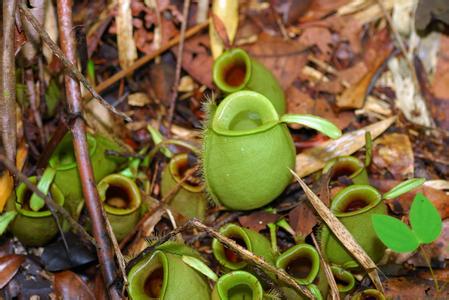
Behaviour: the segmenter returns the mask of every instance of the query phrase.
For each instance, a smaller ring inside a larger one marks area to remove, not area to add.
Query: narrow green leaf
[[[149,126],[148,124],[147,129],[151,135],[153,140],[156,145],[162,142],[163,141],[163,137],[161,133],[156,129],[150,125]],[[167,158],[171,158],[173,155],[170,150],[167,147],[163,147],[162,146],[161,151]]]
[[[213,281],[217,281],[218,277],[204,262],[197,258],[191,256],[183,255],[182,260],[188,265],[203,274],[209,278]]]
[[[290,114],[286,114],[281,117],[281,122],[288,123],[294,123],[303,125],[309,127],[318,131],[334,139],[339,138],[342,134],[340,129],[335,125],[329,121],[320,117],[309,115]]]
[[[394,187],[389,191],[384,194],[383,197],[385,199],[391,199],[395,198],[412,190],[420,186],[425,182],[425,178],[412,178],[401,183]]]
[[[50,167],[48,167],[44,172],[39,181],[37,187],[42,193],[47,194],[50,188],[56,174],[56,170]],[[30,200],[30,206],[33,211],[38,211],[44,207],[45,205],[45,200],[33,193]]]
[[[421,243],[430,243],[437,239],[440,234],[442,230],[442,222],[441,217],[434,205],[421,193],[418,193],[415,197],[411,207],[409,215],[410,219],[411,226],[413,231]]]
[[[373,227],[377,235],[382,242],[389,248],[396,252],[402,253],[409,252],[416,250],[419,246],[419,242],[417,238],[410,228],[405,224],[399,220],[395,218],[386,215],[374,214],[372,217],[372,221]]]
[[[18,212],[12,211],[8,211],[1,215],[0,216],[0,236],[4,233],[6,229],[9,224],[15,217],[17,213]]]
[[[372,140],[371,133],[368,131],[366,131],[365,134],[365,167],[367,167],[371,164],[372,156]]]

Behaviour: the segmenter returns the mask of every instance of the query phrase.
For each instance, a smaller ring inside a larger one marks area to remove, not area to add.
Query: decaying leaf
[[[290,225],[297,235],[304,237],[308,236],[312,231],[313,227],[317,224],[318,220],[313,211],[311,207],[303,200],[299,205],[289,212],[288,216]]]
[[[364,128],[345,134],[337,140],[330,140],[316,147],[307,150],[297,155],[296,160],[296,165],[295,169],[298,176],[303,177],[315,172],[321,169],[327,161],[338,156],[351,154],[362,148],[365,144],[365,132],[369,131],[373,139],[374,139],[384,132],[396,119],[396,117],[392,117],[370,125]]]
[[[0,289],[4,288],[8,283],[15,275],[19,269],[19,268],[24,261],[25,257],[21,255],[11,254],[12,255],[8,255],[1,257],[0,258]]]
[[[239,222],[242,226],[258,232],[266,228],[267,224],[276,222],[276,221],[280,219],[279,215],[263,211],[257,211],[247,215],[239,217]]]
[[[233,43],[237,30],[238,26],[239,16],[238,12],[239,2],[238,0],[213,0],[212,5],[212,11],[213,19],[209,26],[209,33],[211,49],[213,58],[217,58],[223,51],[225,47],[224,38],[231,44]]]
[[[120,66],[124,69],[131,65],[137,58],[137,51],[133,35],[133,26],[131,10],[131,0],[118,0],[118,13],[116,17],[117,35],[117,41],[119,57]]]
[[[10,196],[14,186],[14,181],[12,177],[9,173],[8,171],[5,171],[1,174],[0,179],[0,213],[3,211],[4,207]]]
[[[57,297],[61,299],[84,299],[91,300],[95,299],[94,295],[90,289],[82,279],[76,274],[70,271],[64,271],[55,274],[54,279],[54,290]]]
[[[409,137],[405,134],[394,133],[390,134],[385,134],[375,142],[375,153],[373,162],[382,169],[386,168],[397,180],[404,179],[413,177],[414,171],[414,156],[412,146]]]

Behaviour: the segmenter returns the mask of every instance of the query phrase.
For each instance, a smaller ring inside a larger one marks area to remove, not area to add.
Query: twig
[[[36,86],[35,86],[33,70],[30,68],[25,69],[25,77],[26,85],[28,93],[28,98],[32,115],[36,124],[38,129],[41,146],[44,146],[46,142],[46,138],[43,126],[42,120],[37,103],[38,103],[37,99]]]
[[[330,295],[331,299],[339,300],[340,298],[338,289],[336,281],[332,273],[332,271],[329,264],[325,260],[321,252],[320,247],[316,239],[314,234],[312,232],[311,236],[312,240],[320,258],[322,267],[324,267],[326,277],[331,289],[331,293]],[[320,280],[322,280],[321,277]]]
[[[185,37],[185,33],[187,25],[188,20],[188,16],[190,4],[190,0],[184,0],[183,13],[183,18],[181,27],[180,38],[180,43],[178,47],[177,58],[177,62],[175,72],[175,79],[173,85],[170,101],[170,105],[168,114],[167,119],[168,134],[170,134],[170,130],[172,122],[178,94],[178,88],[180,81],[181,70],[182,62],[183,52]]]
[[[0,126],[3,146],[5,149],[7,156],[11,161],[15,161],[16,151],[16,121],[15,78],[15,62],[14,47],[15,13],[17,4],[15,0],[10,0],[8,1],[3,1],[2,25],[0,36],[0,51],[1,53],[0,62]]]
[[[290,171],[301,186],[307,196],[307,198],[318,214],[338,239],[352,254],[357,261],[361,264],[368,274],[374,284],[379,291],[383,292],[383,288],[377,270],[377,266],[358,243],[354,239],[350,233],[346,228],[325,205],[293,170]]]
[[[61,50],[42,27],[35,18],[26,6],[27,4],[23,3],[18,6],[20,11],[32,25],[39,34],[41,38],[47,45],[51,49],[54,54],[62,63],[70,76],[75,79],[82,83],[83,85],[92,95],[95,98],[103,105],[112,112],[117,115],[123,118],[127,121],[132,121],[125,113],[119,111],[108,103],[90,84],[84,76],[68,58],[64,54]]]
[[[69,223],[74,232],[79,235],[82,240],[87,243],[90,243],[95,246],[96,242],[94,238],[90,236],[82,226],[76,222],[66,210],[61,206],[55,202],[48,196],[41,191],[20,171],[15,167],[14,163],[5,157],[4,155],[0,154],[0,161],[19,181],[24,183],[27,187],[31,191],[44,200],[47,206],[51,210],[55,210],[65,218]]]
[[[155,51],[140,58],[127,68],[118,72],[106,80],[100,83],[95,89],[99,94],[108,88],[108,87],[127,76],[133,73],[137,69],[144,65],[162,53],[166,51],[180,42],[180,36],[177,36]],[[185,38],[189,38],[199,32],[206,27],[210,23],[207,20],[206,22],[196,25],[189,29],[185,34]],[[85,100],[91,97],[89,96],[83,100]]]
[[[96,186],[87,145],[86,132],[86,127],[84,121],[81,117],[76,117],[82,115],[82,106],[80,86],[78,82],[69,75],[65,75],[65,79],[66,95],[69,111],[74,117],[74,121],[71,125],[71,129],[76,159],[86,205],[92,224],[92,231],[97,243],[97,252],[104,281],[111,299],[120,299],[119,294],[113,283],[115,281],[117,268],[114,260],[113,251],[110,238],[107,234],[103,209]],[[72,0],[57,0],[57,10],[61,48],[67,58],[68,65],[73,65],[76,61],[76,48],[73,36],[71,35],[73,26],[72,21]],[[27,9],[22,4],[22,10],[26,15]]]

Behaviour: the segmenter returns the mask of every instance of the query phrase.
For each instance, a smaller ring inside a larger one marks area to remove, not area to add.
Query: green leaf
[[[47,111],[46,115],[49,117],[53,116],[55,113],[61,98],[61,92],[60,87],[55,79],[51,79],[47,88],[45,92],[45,99],[47,107]]]
[[[409,227],[398,219],[385,215],[375,214],[372,217],[372,221],[373,227],[377,235],[382,242],[389,248],[396,252],[402,253],[409,252],[416,250],[419,246],[419,241],[415,235]]]
[[[425,182],[425,178],[412,178],[401,183],[394,187],[389,191],[384,194],[383,197],[385,199],[391,199],[395,198],[412,190],[420,186]]]
[[[370,131],[366,131],[365,134],[365,167],[367,167],[371,164],[372,156],[372,139]]]
[[[182,259],[186,264],[205,275],[213,281],[217,281],[218,277],[204,262],[197,258],[190,256],[182,255]]]
[[[4,233],[6,229],[9,224],[15,217],[17,213],[18,212],[12,211],[8,211],[1,215],[0,216],[0,236]]]
[[[308,115],[290,114],[286,114],[281,117],[281,122],[288,123],[295,123],[303,125],[309,127],[318,131],[334,139],[339,138],[342,134],[340,129],[335,125],[329,121],[325,119],[316,116]]]
[[[42,193],[47,194],[55,177],[56,173],[56,170],[50,167],[48,167],[44,172],[39,181],[37,185],[37,187]],[[33,211],[38,211],[44,207],[45,205],[45,200],[33,193],[30,200],[30,206]]]
[[[156,145],[162,142],[163,141],[163,137],[161,133],[150,125],[149,126],[148,124],[147,129],[151,135],[153,140]],[[166,147],[162,147],[161,150],[161,151],[167,158],[171,158],[173,155],[170,150]]]
[[[440,234],[442,230],[442,222],[441,217],[434,205],[421,193],[418,193],[415,197],[411,207],[409,215],[410,219],[411,226],[413,231],[421,243],[430,243],[437,239]]]

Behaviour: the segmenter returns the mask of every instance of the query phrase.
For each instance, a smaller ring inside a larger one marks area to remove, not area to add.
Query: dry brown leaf
[[[387,169],[393,175],[395,179],[401,180],[413,177],[414,173],[414,156],[412,146],[408,134],[392,133],[383,136],[376,141],[374,149],[373,161],[378,167]]]
[[[214,87],[213,86],[212,81],[212,71],[213,59],[209,52],[210,43],[208,35],[203,34],[191,38],[185,42],[184,47],[183,55],[182,64],[183,69],[187,71],[191,77],[210,88]],[[177,54],[177,47],[174,47],[172,51],[173,53]]]
[[[276,221],[280,219],[279,215],[263,211],[257,211],[247,215],[239,217],[239,222],[242,226],[258,232],[266,228],[267,224],[276,222]]]
[[[118,12],[116,17],[117,37],[117,42],[119,58],[120,65],[122,69],[124,69],[131,65],[137,58],[137,51],[133,35],[133,27],[130,0],[118,0]]]
[[[358,130],[345,134],[337,140],[330,140],[316,147],[307,150],[297,155],[296,160],[296,165],[295,169],[299,177],[303,177],[313,173],[321,169],[327,161],[338,156],[351,154],[362,148],[365,144],[365,132],[369,131],[373,139],[374,139],[384,132],[389,126],[393,124],[397,117],[391,117]]]
[[[303,200],[299,205],[289,212],[288,217],[290,225],[297,235],[304,237],[308,236],[312,231],[313,227],[317,224],[318,220],[314,213],[312,208]]]
[[[266,34],[261,34],[258,41],[250,46],[244,47],[251,55],[254,58],[273,72],[280,84],[284,90],[288,88],[298,76],[307,61],[307,47],[298,42],[290,41],[285,41],[283,38],[278,36],[274,37]]]
[[[322,98],[313,99],[310,95],[303,91],[298,88],[295,81],[295,84],[291,85],[286,91],[287,109],[288,113],[295,114],[311,114],[319,116],[327,119],[332,122],[336,125],[341,129],[345,128],[354,120],[354,116],[353,112],[349,111],[345,111],[337,113],[333,111],[331,106],[328,101]]]
[[[434,282],[431,280],[426,280],[418,278],[414,275],[407,277],[395,277],[387,279],[383,282],[385,289],[385,295],[387,299],[406,300],[413,299],[413,300],[436,299],[449,299],[449,291],[447,288],[443,288],[440,293],[436,293],[434,286]]]
[[[22,263],[24,262],[25,258],[25,257],[21,255],[11,254],[12,255],[8,255],[1,257],[0,258],[0,289],[3,289],[13,277],[14,277]]]
[[[321,53],[318,58],[324,61],[328,61],[331,55],[332,50],[331,45],[333,44],[332,37],[330,30],[324,27],[309,27],[304,30],[300,37],[298,41],[301,44],[305,46],[317,46]]]
[[[94,300],[95,296],[85,282],[76,274],[70,271],[64,271],[55,274],[54,279],[54,289],[56,296],[60,299],[79,299]]]

